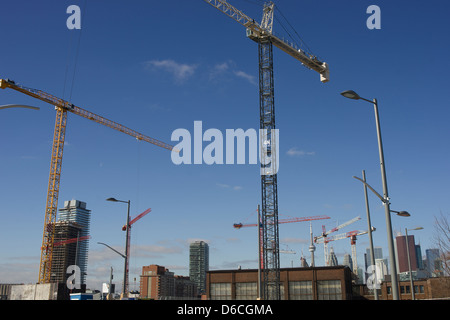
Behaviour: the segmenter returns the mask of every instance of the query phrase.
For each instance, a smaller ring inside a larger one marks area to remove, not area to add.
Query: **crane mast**
[[[275,123],[274,86],[273,63],[273,45],[300,61],[303,65],[320,73],[321,82],[327,82],[329,78],[328,65],[309,55],[302,50],[298,50],[271,33],[273,28],[274,2],[269,2],[264,5],[261,25],[224,0],[203,0],[246,27],[247,37],[258,43],[260,120],[260,128],[262,133],[260,137],[261,163],[261,186],[262,208],[261,213],[263,241],[263,262],[264,268],[262,274],[263,289],[262,293],[265,300],[281,300],[280,277],[279,239],[277,176],[278,161],[276,157],[278,145]]]
[[[17,91],[55,106],[56,112],[56,116],[49,177],[46,204],[39,272],[39,283],[50,283],[52,259],[54,244],[54,235],[57,210],[61,171],[68,111],[111,128],[127,134],[139,140],[145,141],[169,150],[178,151],[172,146],[161,141],[151,138],[115,122],[76,106],[62,99],[40,90],[25,87],[17,84],[13,81],[8,79],[0,79],[0,88],[3,89],[9,88]]]

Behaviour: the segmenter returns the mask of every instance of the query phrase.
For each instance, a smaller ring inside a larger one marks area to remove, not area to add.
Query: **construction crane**
[[[320,236],[314,237],[314,241],[315,243],[319,243],[320,242],[316,242],[320,239],[327,238],[328,235],[341,229],[361,219],[360,216],[358,216],[337,226],[327,231],[326,230],[324,225],[322,225],[322,233]],[[324,241],[324,254],[325,264],[329,263],[328,262],[328,241]]]
[[[272,33],[275,3],[269,2],[264,5],[262,20],[260,24],[224,0],[203,0],[245,27],[247,37],[258,43],[259,75],[259,99],[260,127],[263,133],[261,144],[261,182],[263,237],[263,247],[262,254],[264,258],[263,281],[263,300],[281,300],[280,281],[278,210],[277,175],[278,165],[275,157],[278,146],[276,144],[277,139],[275,125],[274,87],[273,62],[273,45],[290,55],[306,67],[320,74],[320,80],[325,83],[329,80],[329,69],[327,63],[321,61],[315,56],[295,47]]]
[[[356,244],[357,236],[363,235],[368,233],[367,229],[366,231],[365,231],[356,230],[352,231],[333,236],[325,238],[318,239],[318,243],[326,243],[343,239],[350,238],[351,243],[352,257],[352,261],[353,265],[352,266],[354,274],[356,275],[358,274],[357,265]],[[374,227],[372,227],[372,231],[374,231],[377,229]]]
[[[278,224],[291,223],[297,222],[312,221],[317,220],[330,219],[330,217],[325,215],[320,215],[318,216],[301,217],[297,217],[282,219],[278,219]],[[258,214],[259,226],[258,239],[260,255],[260,260],[259,264],[261,269],[264,270],[264,266],[265,260],[262,254],[264,246],[263,231],[264,227],[263,226],[262,220]],[[256,223],[245,224],[241,223],[236,223],[232,225],[236,229],[240,229],[244,227],[253,227],[258,226],[258,224]],[[276,245],[272,242],[270,245],[273,247]],[[278,252],[283,254],[278,246]],[[258,213],[259,213],[259,205],[258,207]]]
[[[129,275],[129,263],[131,236],[131,226],[136,222],[146,215],[150,212],[151,212],[151,208],[149,208],[143,212],[130,221],[129,220],[128,225],[129,226],[125,225],[122,227],[122,231],[126,231],[127,232],[126,237],[127,237],[126,242],[127,248],[126,246],[125,261],[125,267],[124,274],[125,272],[125,277],[124,282],[125,280],[124,288],[123,297],[128,297]]]
[[[163,142],[149,137],[115,122],[94,113],[81,108],[67,101],[40,90],[25,87],[17,84],[13,81],[8,79],[0,79],[0,88],[3,89],[9,88],[45,102],[55,106],[56,112],[56,117],[53,142],[47,195],[41,252],[39,275],[39,283],[50,283],[52,257],[54,244],[54,231],[57,212],[58,198],[62,165],[63,152],[68,113],[70,112],[129,135],[138,139],[172,151],[179,151],[172,146]]]
[[[278,224],[291,223],[297,222],[312,221],[317,220],[330,219],[330,217],[325,215],[317,215],[319,216],[299,217],[295,217],[291,218],[281,219],[278,220]],[[245,227],[251,227],[258,226],[258,224],[257,223],[245,224],[240,223],[236,223],[232,225],[235,229],[239,229]]]

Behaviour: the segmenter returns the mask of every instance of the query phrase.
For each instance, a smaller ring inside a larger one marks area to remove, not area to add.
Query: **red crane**
[[[321,215],[319,216],[313,216],[297,218],[298,217],[284,219],[280,219],[278,220],[278,224],[287,223],[300,222],[316,220],[329,219],[330,219],[330,217],[325,215]],[[259,225],[257,224],[247,224],[237,223],[232,225],[234,228],[239,229],[243,227],[253,227]]]
[[[85,236],[74,238],[69,239],[56,242],[54,242],[54,247],[60,246],[66,244],[74,243],[75,242],[87,240],[91,238],[91,236],[87,235],[89,236]]]
[[[126,271],[125,270],[126,274],[125,280],[126,282],[125,287],[125,291],[123,294],[126,298],[128,295],[128,285],[129,265],[130,246],[131,230],[131,226],[140,219],[150,212],[151,212],[151,208],[149,208],[143,212],[130,221],[128,223],[128,227],[127,229],[127,224],[122,227],[123,232],[128,230],[127,234],[126,245],[127,245],[126,252],[127,253],[126,260],[126,267],[125,265]]]

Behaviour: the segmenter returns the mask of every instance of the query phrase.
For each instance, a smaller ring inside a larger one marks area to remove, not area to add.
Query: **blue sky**
[[[351,88],[367,99],[378,98],[391,208],[410,211],[411,218],[391,217],[395,232],[420,226],[425,229],[414,233],[423,250],[433,247],[434,217],[450,211],[449,119],[448,98],[449,48],[447,14],[450,4],[442,1],[305,1],[282,0],[274,2],[313,52],[330,65],[331,82],[322,84],[317,73],[307,69],[282,51],[274,48],[276,125],[280,132],[280,168],[278,176],[279,218],[327,215],[332,219],[313,222],[313,233],[318,233],[324,223],[327,229],[360,215],[362,219],[342,231],[367,230],[362,183],[352,178],[365,170],[368,182],[381,193],[382,189],[373,107],[365,102],[345,99],[338,93]],[[0,11],[1,43],[0,77],[12,79],[25,86],[43,90],[149,136],[169,143],[173,131],[181,127],[193,132],[194,121],[202,121],[203,129],[259,129],[257,44],[245,37],[245,28],[203,1],[104,1],[18,1],[5,3]],[[200,239],[210,242],[210,269],[257,268],[257,228],[232,229],[233,222],[254,223],[260,196],[259,165],[174,165],[167,150],[146,143],[69,113],[58,207],[67,199],[83,200],[92,211],[88,285],[99,289],[99,283],[108,281],[110,265],[114,268],[118,286],[122,280],[123,261],[118,255],[96,243],[104,242],[123,252],[125,236],[121,229],[125,222],[126,204],[105,202],[108,196],[131,201],[132,218],[150,207],[152,212],[136,223],[132,231],[131,289],[143,265],[155,264],[164,265],[177,274],[188,275],[189,241]],[[0,124],[1,149],[0,158],[0,217],[3,230],[0,234],[0,282],[37,282],[55,111],[52,106],[9,89],[0,91],[0,105],[18,103],[38,106],[41,110],[1,109]],[[281,254],[281,267],[298,266],[302,250],[308,261],[309,223],[280,224],[280,247],[295,250],[296,254]],[[372,222],[375,227],[374,242],[388,257],[384,209],[377,197],[369,193]],[[81,31],[66,29],[67,7],[73,3],[82,8]],[[262,12],[261,1],[235,1],[231,3],[259,22]],[[366,8],[374,3],[381,8],[381,30],[368,30]],[[332,243],[339,259],[351,250],[349,240]],[[363,253],[368,245],[367,235],[357,241],[358,263],[363,267]],[[316,264],[323,264],[323,246],[317,246]],[[277,19],[273,24],[276,34],[285,34]]]

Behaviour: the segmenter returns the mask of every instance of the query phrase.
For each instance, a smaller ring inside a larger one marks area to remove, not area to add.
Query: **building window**
[[[339,280],[319,280],[321,281],[317,281],[318,299],[321,300],[342,300],[341,285],[341,281]]]
[[[210,286],[210,299],[213,300],[231,300],[231,283],[211,283]]]
[[[312,282],[310,281],[292,281],[290,282],[289,283],[289,299],[292,300],[311,300],[313,299],[312,292]]]
[[[420,292],[420,293],[424,293],[424,286],[422,285],[419,286]]]
[[[410,290],[410,286],[407,285],[406,288],[406,293],[411,293]]]
[[[404,286],[400,286],[400,293],[403,294],[405,293],[405,287]]]
[[[387,294],[392,294],[391,289],[390,285],[389,287],[388,285],[386,289],[387,289]]]
[[[250,283],[236,283],[236,300],[256,300],[257,298],[257,284],[256,282],[252,282]]]

